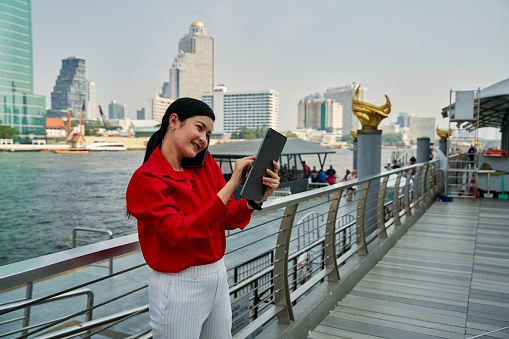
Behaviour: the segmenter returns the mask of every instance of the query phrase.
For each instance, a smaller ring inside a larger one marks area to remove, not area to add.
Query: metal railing
[[[90,228],[82,227],[74,227],[72,233],[72,248],[76,248],[77,242],[89,244],[97,242],[98,241],[94,241],[83,239],[77,239],[77,233],[80,232],[92,233],[103,234],[107,235],[109,240],[113,239],[113,235],[112,231],[105,229]],[[109,272],[109,275],[113,274],[113,258],[108,258],[108,266],[101,265],[95,264],[90,264],[90,266],[94,266],[108,268]]]
[[[293,309],[324,281],[341,282],[338,269],[354,257],[368,255],[371,242],[382,241],[400,227],[406,217],[412,216],[432,201],[443,185],[436,160],[390,171],[364,179],[350,181],[292,195],[266,203],[262,211],[254,213],[251,222],[243,231],[234,230],[227,237],[227,265],[233,316],[232,332],[236,338],[252,337],[274,322],[289,323],[295,319]],[[106,277],[88,277],[84,282],[74,279],[72,286],[59,286],[58,290],[32,299],[7,311],[0,311],[0,315],[20,311],[55,297],[86,287],[92,289],[97,297],[96,305],[55,320],[37,328],[20,328],[25,333],[20,337],[32,337],[93,310],[95,319],[45,334],[43,338],[55,338],[94,330],[99,334],[98,325],[103,329],[110,327],[133,338],[150,337],[148,325],[146,288],[150,271],[140,254],[137,234],[126,236],[0,267],[0,296],[19,291],[19,286],[33,281],[36,290],[40,280],[52,278],[57,286],[62,277],[93,269],[88,265],[112,258],[123,263],[115,266],[122,269]],[[354,186],[358,186],[351,203],[342,198]],[[304,228],[307,216],[320,221]],[[370,187],[378,187],[374,192]]]
[[[447,182],[447,194],[453,197],[466,197],[475,198],[477,189],[476,181],[477,165],[477,154],[458,153],[450,155],[448,159]]]

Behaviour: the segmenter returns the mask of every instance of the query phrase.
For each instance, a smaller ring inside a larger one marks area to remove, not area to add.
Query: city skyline
[[[485,87],[509,77],[509,65],[505,60],[509,47],[502,43],[509,28],[506,18],[509,13],[509,3],[502,1],[477,2],[473,1],[431,1],[409,4],[402,1],[339,1],[315,4],[300,2],[239,3],[231,1],[207,2],[199,1],[175,4],[155,0],[143,6],[131,0],[121,1],[76,3],[60,0],[32,1],[34,60],[34,92],[49,97],[62,60],[73,55],[83,57],[87,62],[87,77],[96,83],[97,104],[106,106],[112,99],[127,104],[129,118],[136,118],[136,111],[144,107],[146,99],[167,81],[170,67],[177,52],[178,43],[193,21],[201,20],[215,40],[214,71],[214,85],[223,84],[238,91],[273,90],[280,92],[280,130],[289,130],[297,127],[297,104],[301,98],[324,88],[345,86],[354,82],[369,89],[369,102],[377,105],[384,102],[384,93],[390,97],[394,109],[387,120],[395,122],[398,112],[412,112],[425,117],[435,117],[438,125],[445,126],[447,120],[440,117],[440,110],[449,103],[449,90],[472,90]]]

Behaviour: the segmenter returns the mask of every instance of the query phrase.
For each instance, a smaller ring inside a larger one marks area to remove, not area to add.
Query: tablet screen
[[[262,176],[270,177],[269,176],[266,171],[267,168],[273,170],[273,166],[272,162],[273,160],[277,162],[279,159],[287,139],[286,137],[273,129],[268,128],[260,146],[254,162],[246,178],[245,183],[240,193],[240,197],[250,200],[259,201],[261,200],[267,186],[262,183]]]

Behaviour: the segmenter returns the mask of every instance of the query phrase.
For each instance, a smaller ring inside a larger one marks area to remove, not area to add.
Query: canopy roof
[[[502,128],[509,120],[509,78],[481,90],[479,116],[479,128],[489,127]],[[464,129],[471,131],[475,129],[476,123],[472,121],[464,122],[459,121],[458,126],[462,125]],[[449,116],[449,106],[442,108],[442,116],[445,118]],[[477,110],[477,99],[475,109]],[[454,108],[455,104],[452,104],[452,109]]]
[[[261,137],[260,139],[255,139],[242,141],[217,144],[210,146],[208,150],[215,159],[222,158],[242,158],[249,155],[256,155],[262,141]],[[335,153],[335,151],[328,149],[311,142],[296,138],[288,138],[281,156],[302,155],[324,154]]]

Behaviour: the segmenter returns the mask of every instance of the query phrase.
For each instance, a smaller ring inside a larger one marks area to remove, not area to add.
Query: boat
[[[496,149],[489,148],[483,155],[486,157],[508,157],[508,152],[504,150]]]
[[[126,151],[127,149],[124,143],[118,142],[97,141],[93,142],[93,143],[82,146],[82,148],[91,151]]]
[[[74,148],[71,148],[67,149],[61,149],[53,150],[51,151],[57,154],[87,154],[91,153],[90,151],[86,149]]]

